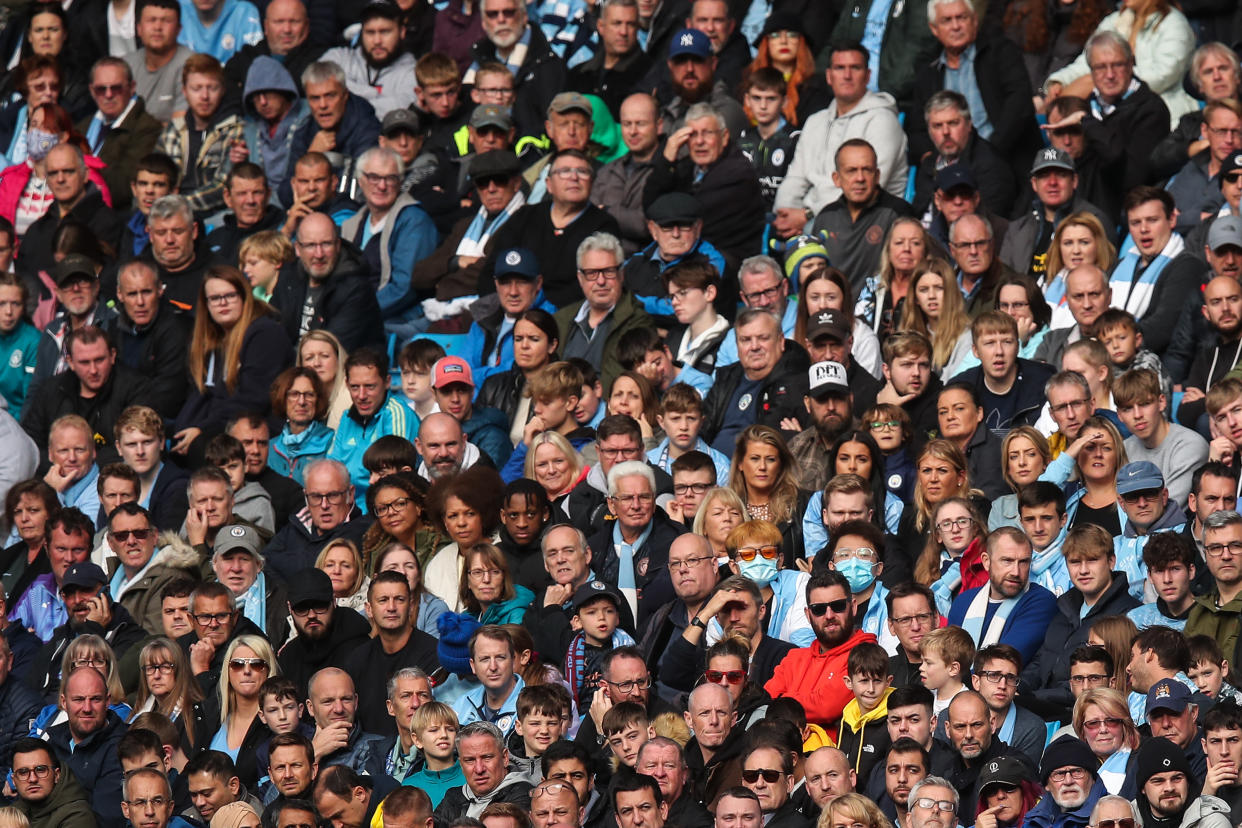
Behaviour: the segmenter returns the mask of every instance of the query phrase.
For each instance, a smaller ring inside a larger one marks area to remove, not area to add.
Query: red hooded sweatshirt
[[[863,643],[876,643],[876,636],[857,629],[848,639],[833,649],[825,651],[817,640],[810,647],[791,650],[777,666],[772,677],[765,685],[765,690],[774,698],[785,696],[796,699],[805,708],[807,722],[833,728],[846,706],[854,697],[845,684],[849,651]]]

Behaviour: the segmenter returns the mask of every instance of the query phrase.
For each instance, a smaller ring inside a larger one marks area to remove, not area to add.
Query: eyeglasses
[[[874,421],[869,424],[872,430],[890,430],[899,428],[901,424],[899,421]]]
[[[472,578],[479,579],[487,578],[492,579],[499,577],[502,574],[500,569],[496,568],[483,568],[479,567],[467,570],[467,575]]]
[[[742,297],[748,305],[752,305],[757,302],[763,300],[774,299],[781,289],[783,282],[770,287],[748,293],[743,293]]]
[[[322,604],[309,604],[291,608],[291,612],[295,617],[304,618],[313,613],[317,615],[326,614],[332,607],[331,603],[324,603]]]
[[[762,777],[765,782],[771,784],[778,782],[785,775],[782,771],[773,769],[752,769],[750,770],[743,770],[741,774],[744,782],[752,784],[755,783]]]
[[[648,689],[653,685],[650,676],[643,679],[618,682],[615,682],[604,679],[607,684],[616,688],[621,694],[628,694],[636,690],[644,690]]]
[[[241,298],[239,292],[232,291],[227,293],[205,296],[206,300],[209,305],[217,306],[221,306],[229,304]]]
[[[13,768],[13,775],[24,780],[32,777],[39,778],[44,778],[48,777],[51,771],[51,766],[44,764],[22,768]]]
[[[1099,821],[1093,828],[1135,828],[1137,822],[1132,818],[1121,818],[1119,819],[1104,819]]]
[[[167,662],[162,663],[148,664],[143,666],[144,673],[148,676],[153,676],[159,674],[168,675],[173,673],[175,669],[175,664]]]
[[[916,621],[922,626],[930,625],[936,615],[929,613],[920,613],[891,619],[892,623],[901,627],[908,627]]]
[[[203,626],[217,625],[221,625],[234,615],[232,612],[221,612],[219,613],[195,613],[191,615],[197,623]]]
[[[1160,496],[1162,489],[1145,489],[1140,491],[1129,492],[1121,495],[1122,499],[1127,503],[1136,503],[1141,500],[1153,501],[1157,500]]]
[[[318,396],[315,391],[301,391],[291,390],[287,392],[286,397],[298,400],[312,400]]]
[[[646,505],[651,503],[654,499],[654,495],[647,493],[640,494],[617,495],[610,498],[625,507],[630,507],[636,505]]]
[[[321,505],[325,504],[338,505],[342,503],[347,493],[347,490],[339,490],[337,491],[325,492],[321,493],[305,491],[304,495],[308,503],[312,505]]]
[[[472,90],[481,96],[490,97],[500,97],[514,92],[514,87],[483,87],[475,86]]]
[[[1111,730],[1121,727],[1124,719],[1108,717],[1110,718],[1104,718],[1086,721],[1082,722],[1084,730],[1096,731],[1107,728]]]
[[[589,168],[573,167],[563,168],[565,167],[549,171],[549,175],[562,179],[581,178],[591,178],[592,172]]]
[[[365,172],[361,175],[367,183],[373,186],[379,185],[394,186],[400,181],[400,177],[395,174],[390,174],[384,175]]]
[[[1131,65],[1129,61],[1118,61],[1114,62],[1098,63],[1093,65],[1089,64],[1089,68],[1091,72],[1101,72],[1106,71],[1119,72],[1124,70]]]
[[[773,545],[766,545],[761,547],[742,547],[737,549],[736,555],[738,559],[748,562],[754,560],[757,555],[761,556],[765,559],[770,560],[776,559],[779,553],[779,546]]]
[[[984,239],[980,240],[973,240],[957,242],[951,242],[950,245],[954,250],[973,250],[982,249],[991,243],[991,239]]]
[[[937,522],[936,527],[942,531],[948,531],[955,529],[967,528],[973,524],[973,518],[969,517],[958,517],[960,518],[946,519]]]
[[[1077,767],[1065,768],[1052,771],[1049,775],[1050,781],[1058,782],[1063,782],[1068,778],[1077,781],[1081,781],[1086,777],[1087,773],[1085,769]]]
[[[511,179],[511,176],[503,175],[493,175],[489,176],[484,176],[474,179],[476,187],[480,190],[487,190],[492,186],[503,187],[507,185]]]
[[[1016,301],[1012,302],[997,302],[997,309],[1003,312],[1007,312],[1026,309],[1029,309],[1030,303],[1026,301]]]
[[[1064,414],[1071,409],[1087,408],[1091,402],[1088,398],[1070,401],[1050,407],[1052,414]]]
[[[122,543],[128,541],[132,535],[135,540],[142,541],[148,540],[152,533],[152,529],[148,528],[143,529],[121,530],[116,530],[109,533],[112,538],[117,541]]]
[[[839,599],[828,602],[820,602],[808,604],[807,607],[811,615],[818,618],[824,616],[826,612],[830,610],[834,614],[843,614],[847,609],[851,599]]]
[[[588,282],[599,282],[597,281],[609,282],[617,280],[620,274],[620,266],[612,266],[614,267],[584,269],[580,269],[579,272]]]
[[[1227,551],[1233,556],[1242,555],[1242,541],[1231,541],[1226,543],[1219,543],[1205,544],[1204,550],[1207,555],[1213,557],[1221,557]]]
[[[605,448],[597,445],[597,451],[600,456],[612,459],[629,458],[636,458],[642,449],[635,447],[613,448]]]
[[[1019,678],[1016,674],[999,671],[980,671],[977,674],[990,684],[1001,684],[1002,682],[1006,684],[1016,686]]]
[[[516,19],[519,13],[518,8],[514,7],[515,8],[485,10],[483,13],[486,19],[493,20],[504,18],[505,19]]]
[[[1088,683],[1094,684],[1106,682],[1111,676],[1103,674],[1085,674],[1083,675],[1074,675],[1070,676],[1069,680],[1071,684],[1080,685]]]
[[[229,663],[230,669],[237,671],[242,671],[249,668],[255,671],[264,671],[268,670],[269,666],[266,660],[261,658],[232,658]]]
[[[404,509],[413,500],[408,497],[403,497],[384,504],[376,503],[372,511],[375,517],[383,517],[389,514],[396,513]]]
[[[675,484],[673,488],[674,495],[683,496],[690,493],[697,495],[703,495],[713,484],[694,483],[692,484]]]
[[[706,670],[704,675],[708,683],[719,684],[727,683],[733,685],[740,685],[746,678],[746,672],[742,670],[731,670],[727,671],[711,670]]]
[[[1242,138],[1242,129],[1219,128],[1208,126],[1207,129],[1210,133],[1218,137]]]
[[[127,801],[130,806],[144,811],[150,808],[158,809],[162,808],[169,803],[169,799],[162,796],[156,796],[149,798],[141,798]]]
[[[82,667],[89,667],[96,668],[101,670],[107,666],[107,661],[101,657],[83,657],[85,658],[76,659],[71,662],[71,666],[75,669]]]
[[[125,92],[126,86],[123,84],[98,84],[90,86],[90,94],[101,97],[105,97],[120,96]]]
[[[853,549],[843,547],[836,550],[833,556],[834,562],[842,562],[852,559],[857,559],[866,563],[875,563],[877,559],[877,554],[874,549],[867,547],[861,547]]]
[[[671,571],[678,572],[685,570],[689,570],[703,564],[704,563],[715,559],[715,555],[707,555],[705,556],[698,556],[677,561],[670,560],[668,566]]]
[[[935,809],[947,813],[954,813],[957,809],[957,805],[953,802],[949,800],[935,800],[929,797],[921,797],[913,801],[914,806],[927,810]]]

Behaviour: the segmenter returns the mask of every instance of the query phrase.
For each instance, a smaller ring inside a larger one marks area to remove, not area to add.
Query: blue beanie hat
[[[470,662],[469,642],[475,631],[482,626],[477,619],[466,613],[458,613],[445,612],[437,618],[437,627],[440,633],[437,649],[438,656],[442,667],[453,673],[463,675],[473,675]]]

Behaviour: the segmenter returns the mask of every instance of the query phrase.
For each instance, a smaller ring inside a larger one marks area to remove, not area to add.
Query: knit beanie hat
[[[248,816],[260,819],[260,816],[250,804],[244,801],[235,801],[222,806],[216,810],[210,821],[210,828],[239,828],[244,824],[243,820]]]
[[[1069,766],[1080,767],[1095,775],[1100,765],[1099,761],[1084,741],[1071,735],[1065,735],[1052,742],[1044,752],[1040,766],[1040,782],[1046,786],[1050,775],[1054,770]]]
[[[785,260],[785,273],[796,285],[800,284],[798,273],[801,263],[807,259],[818,257],[829,261],[829,254],[823,244],[816,241],[810,241],[800,245],[789,252]],[[802,237],[808,239],[811,237]]]
[[[1180,771],[1189,779],[1193,779],[1193,774],[1189,763],[1182,749],[1167,738],[1147,738],[1136,752],[1136,781],[1140,790],[1151,777],[1157,774]]]
[[[440,615],[437,620],[437,626],[440,633],[437,651],[441,665],[453,674],[472,675],[470,663],[469,642],[474,632],[482,626],[477,619],[466,613],[454,613],[448,612]]]

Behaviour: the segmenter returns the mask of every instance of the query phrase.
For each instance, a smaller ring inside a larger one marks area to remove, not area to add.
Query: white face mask
[[[51,149],[59,143],[59,136],[33,127],[27,132],[27,149],[28,155],[32,160],[41,161],[47,156]]]

